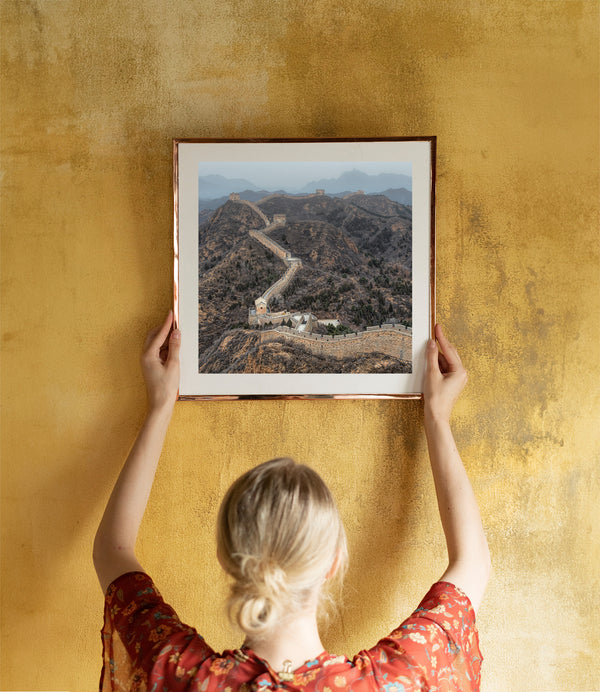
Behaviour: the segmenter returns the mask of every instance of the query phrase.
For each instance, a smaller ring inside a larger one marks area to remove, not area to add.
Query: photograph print
[[[187,179],[193,171],[195,187],[195,228],[189,228],[189,213],[182,214],[183,191],[181,159],[176,161],[176,189],[179,255],[178,316],[186,354],[184,373],[190,373],[190,336],[195,335],[193,384],[182,381],[184,396],[272,396],[401,395],[421,393],[414,376],[422,371],[412,335],[415,322],[429,337],[431,278],[418,275],[430,266],[432,179],[431,141],[411,142],[411,148],[406,141],[382,142],[272,142],[256,143],[196,142],[192,166],[184,165]],[[422,188],[417,213],[422,215],[419,232],[426,237],[425,267],[414,266],[415,239],[413,224],[414,187],[430,188],[424,198]],[[419,314],[415,314],[414,287],[415,277],[427,294],[417,301]],[[195,301],[195,330],[182,313],[184,294],[186,315]],[[401,145],[392,157],[377,145]],[[416,150],[430,154],[424,162],[415,157]],[[185,142],[178,142],[178,159]],[[188,274],[195,273],[193,290]],[[193,232],[195,244],[187,237]]]

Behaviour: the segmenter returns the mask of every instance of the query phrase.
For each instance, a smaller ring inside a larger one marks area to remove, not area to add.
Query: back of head
[[[322,479],[315,471],[288,458],[278,458],[264,463],[250,470],[234,482],[224,497],[219,513],[217,532],[218,557],[223,568],[233,579],[228,605],[230,614],[246,634],[256,637],[266,634],[278,620],[303,608],[307,601],[324,582],[338,558],[344,567],[347,555],[345,533],[333,497]]]

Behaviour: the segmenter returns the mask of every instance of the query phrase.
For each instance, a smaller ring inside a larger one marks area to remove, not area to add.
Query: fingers
[[[442,373],[446,373],[450,371],[450,368],[446,359],[444,355],[440,350],[439,352],[438,361],[440,369]]]
[[[174,329],[170,335],[169,344],[169,349],[167,359],[167,364],[175,363],[179,361],[179,355],[181,344],[181,333],[178,329]]]
[[[162,345],[166,342],[173,320],[173,312],[169,311],[165,320],[161,326],[150,331],[146,339],[145,350],[148,351],[152,351],[158,353]]]
[[[434,372],[439,371],[439,361],[438,363],[439,350],[437,345],[434,339],[430,339],[427,344],[426,352],[427,370],[430,373]]]
[[[440,355],[440,364],[442,368],[447,371],[453,371],[462,367],[462,363],[457,351],[451,343],[447,339],[440,325],[436,323],[435,328],[435,336],[441,348],[442,353]]]

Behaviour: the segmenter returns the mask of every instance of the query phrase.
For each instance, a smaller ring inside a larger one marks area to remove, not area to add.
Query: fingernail
[[[176,329],[177,330],[173,330],[172,334],[172,338],[176,340],[178,340],[181,338],[181,334],[180,330]]]
[[[436,345],[435,340],[431,339],[429,339],[427,343],[427,347],[428,349],[432,349],[436,347]]]

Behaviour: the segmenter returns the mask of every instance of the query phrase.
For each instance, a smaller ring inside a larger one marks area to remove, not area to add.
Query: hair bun
[[[288,598],[288,588],[286,572],[273,561],[259,558],[253,556],[243,556],[239,564],[241,576],[238,595],[239,612],[238,619],[243,630],[257,634],[268,629],[281,614],[283,609],[283,605]]]

